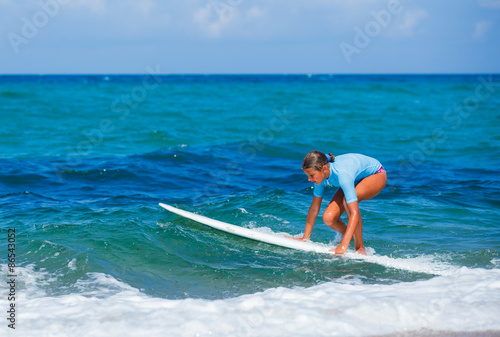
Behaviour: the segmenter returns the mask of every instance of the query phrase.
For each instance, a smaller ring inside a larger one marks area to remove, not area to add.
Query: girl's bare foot
[[[358,249],[357,248],[356,253],[363,255],[367,255],[366,251],[364,247]]]

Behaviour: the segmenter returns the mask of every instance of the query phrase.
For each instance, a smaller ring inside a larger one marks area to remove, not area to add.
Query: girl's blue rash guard
[[[320,185],[314,185],[313,195],[317,197],[323,197],[325,185],[340,187],[343,190],[347,203],[351,203],[358,200],[355,190],[355,186],[363,179],[377,172],[382,166],[378,160],[361,154],[350,153],[342,155],[336,156],[334,162],[329,163],[330,167],[330,175],[328,179],[324,179]]]

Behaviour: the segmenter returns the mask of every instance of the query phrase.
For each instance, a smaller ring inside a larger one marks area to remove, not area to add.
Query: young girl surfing
[[[320,210],[324,189],[326,185],[339,187],[323,214],[323,220],[326,225],[343,234],[343,239],[337,248],[331,250],[338,254],[344,254],[354,236],[356,253],[367,255],[365,249],[362,238],[362,221],[358,203],[373,198],[385,187],[387,180],[386,171],[376,159],[359,154],[347,154],[335,156],[317,151],[310,151],[303,161],[302,168],[309,180],[315,184],[313,192],[313,200],[308,212],[304,234],[302,238],[294,238],[299,241],[309,239],[316,220]],[[339,217],[346,211],[348,219],[348,225]]]

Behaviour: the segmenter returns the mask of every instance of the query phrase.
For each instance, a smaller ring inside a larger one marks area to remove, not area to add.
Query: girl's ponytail
[[[321,171],[322,167],[330,162],[333,162],[335,159],[332,153],[325,154],[319,151],[310,151],[306,156],[303,161],[302,169],[311,169],[311,168],[317,171]]]
[[[329,153],[328,154],[327,159],[329,159],[329,162],[334,162],[335,158],[333,154]]]

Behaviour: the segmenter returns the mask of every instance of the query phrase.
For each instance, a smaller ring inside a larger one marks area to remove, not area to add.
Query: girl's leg
[[[387,180],[387,175],[385,171],[369,176],[365,178],[357,184],[355,188],[357,197],[359,202],[370,199],[374,197],[385,187]],[[362,238],[362,220],[361,216],[359,222],[357,225],[353,236],[355,241],[355,250],[362,254],[366,254]],[[348,210],[347,205],[344,206],[347,212]]]
[[[358,183],[355,188],[356,194],[359,202],[370,199],[374,197],[385,187],[387,180],[387,175],[385,171],[378,173],[369,176],[365,178]]]
[[[339,219],[345,210],[349,219],[350,216],[342,189],[339,188],[333,197],[330,203],[327,207],[324,213],[323,218],[324,223],[328,226],[344,235],[347,228],[347,226],[342,219]],[[385,187],[387,180],[386,172],[385,171],[367,177],[358,183],[355,188],[358,202],[371,199],[375,196]],[[362,237],[362,222],[361,217],[353,235],[355,243],[355,250],[362,254],[366,254]]]
[[[335,230],[343,235],[348,227],[340,217],[345,211],[343,200],[345,199],[343,191],[339,188],[332,198],[329,204],[325,210],[323,216],[323,220],[326,225]]]
[[[366,255],[365,247],[364,246],[362,236],[362,218],[360,215],[359,220],[359,221],[356,227],[353,235],[355,246],[355,251],[361,254]],[[344,198],[343,203],[344,203],[344,207],[348,216],[349,219],[351,215]]]

